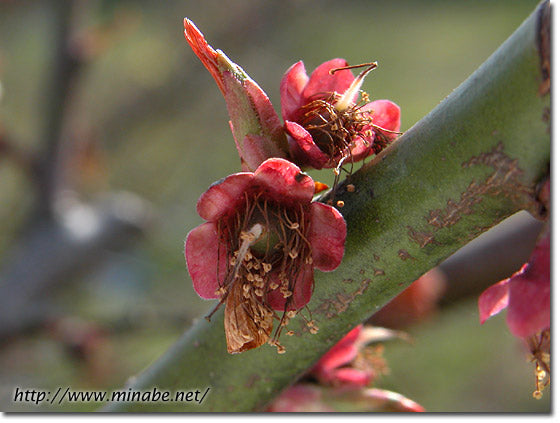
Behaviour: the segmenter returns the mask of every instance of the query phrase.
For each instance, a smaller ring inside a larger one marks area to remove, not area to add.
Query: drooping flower
[[[200,198],[197,204],[198,214],[207,221],[190,232],[187,237],[185,254],[188,268],[196,291],[203,299],[220,298],[220,304],[225,303],[225,316],[224,321],[228,351],[233,353],[255,348],[268,341],[278,347],[279,352],[284,352],[277,339],[282,329],[310,299],[314,282],[313,268],[331,272],[340,264],[344,251],[346,224],[339,212],[331,206],[312,201],[315,188],[313,180],[292,163],[280,158],[267,159],[254,172],[242,172],[231,175],[210,187]],[[283,312],[279,326],[271,338],[275,310]]]
[[[366,74],[376,67],[376,63],[366,64],[370,66],[355,78],[345,60],[341,59],[333,59],[322,64],[314,70],[310,77],[306,73],[303,62],[298,62],[289,68],[282,79],[280,88],[282,113],[285,123],[291,157],[295,163],[303,167],[309,166],[317,169],[328,168],[337,168],[346,162],[356,162],[381,151],[396,137],[400,128],[400,108],[394,103],[388,100],[369,101],[367,94],[359,91]]]
[[[489,318],[507,307],[507,314],[506,321],[512,334],[525,340],[535,363],[536,385],[536,390],[533,395],[539,399],[542,395],[542,388],[549,383],[550,365],[550,234],[548,231],[538,242],[528,262],[517,272],[508,279],[499,282],[486,289],[481,295],[478,302],[481,325]]]
[[[263,162],[267,159],[273,157],[288,158],[287,140],[281,123],[268,97],[264,92],[244,71],[241,67],[231,61],[222,51],[213,49],[193,22],[185,17],[184,22],[184,35],[191,48],[214,78],[225,99],[230,117],[230,125],[241,160],[242,170],[253,171]]]
[[[317,411],[324,412],[336,411],[336,405],[351,404],[353,410],[374,411],[391,411],[420,412],[425,411],[423,407],[400,394],[386,390],[370,387],[376,378],[387,371],[386,363],[381,355],[381,345],[372,350],[368,345],[373,342],[380,342],[399,337],[407,339],[406,334],[399,332],[377,327],[367,327],[360,325],[352,330],[335,345],[303,376],[302,380],[286,389],[268,406],[267,411],[272,412],[304,412]]]

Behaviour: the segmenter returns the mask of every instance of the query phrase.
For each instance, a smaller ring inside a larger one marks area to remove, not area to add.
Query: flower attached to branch
[[[550,235],[548,231],[538,242],[528,262],[516,273],[509,278],[491,286],[484,291],[479,298],[478,304],[481,324],[489,318],[507,307],[508,311],[506,319],[509,328],[513,335],[525,340],[529,348],[532,358],[535,363],[536,387],[534,397],[539,399],[542,395],[542,389],[549,383],[550,367]]]
[[[373,154],[377,154],[397,137],[400,126],[400,108],[394,103],[388,100],[378,100],[370,102],[367,94],[359,90],[366,75],[378,65],[373,63],[349,67],[344,59],[333,59],[322,64],[314,70],[310,77],[306,73],[303,62],[298,62],[289,68],[281,82],[281,106],[291,155],[295,163],[303,167],[309,166],[317,169],[328,168],[339,168],[345,163],[359,161]],[[356,78],[350,70],[356,67],[367,67]]]
[[[222,51],[213,49],[193,22],[185,17],[184,22],[184,35],[191,48],[214,78],[225,99],[230,117],[230,125],[241,160],[243,170],[253,171],[268,158],[275,157],[287,158],[288,154],[287,140],[281,123],[268,97],[264,92],[244,71],[241,67],[231,61]]]
[[[312,201],[315,188],[313,180],[292,163],[280,158],[267,159],[254,172],[243,172],[231,175],[210,187],[200,198],[197,205],[198,214],[207,221],[190,232],[187,237],[185,254],[188,268],[196,291],[202,298],[218,298],[225,306],[224,322],[228,352],[235,353],[258,347],[266,342],[275,345],[280,353],[285,349],[278,342],[281,330],[310,300],[314,282],[313,268],[331,272],[340,264],[344,251],[346,224],[339,212],[331,206]],[[272,336],[273,322],[276,315],[275,311],[280,311],[281,315],[278,327]],[[312,333],[317,330],[313,321],[308,321]]]
[[[371,387],[371,385],[379,376],[388,372],[388,368],[382,356],[383,345],[379,344],[372,347],[370,343],[381,342],[396,338],[409,339],[405,333],[382,328],[359,325],[351,331],[336,344],[303,376],[302,380],[287,389],[268,406],[267,411],[274,412],[299,412],[320,411],[335,412],[337,405],[352,404],[353,410],[368,411],[384,411],[417,412],[425,411],[422,406],[398,393]]]

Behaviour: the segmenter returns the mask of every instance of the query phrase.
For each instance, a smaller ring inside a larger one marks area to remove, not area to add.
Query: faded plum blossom
[[[234,353],[258,347],[266,342],[277,346],[279,353],[285,350],[278,342],[280,331],[310,299],[314,282],[313,268],[330,272],[339,265],[343,256],[347,225],[340,213],[331,206],[312,201],[315,188],[313,180],[292,163],[280,158],[267,159],[254,172],[242,172],[231,175],[211,186],[200,198],[197,204],[198,214],[207,221],[190,232],[187,237],[185,254],[188,268],[196,291],[203,299],[220,298],[220,304],[225,303],[225,316],[224,321],[228,351]],[[275,310],[283,312],[276,333],[271,338]],[[311,320],[308,325],[313,333],[318,329]]]
[[[382,328],[359,326],[352,330],[328,351],[308,372],[301,381],[288,388],[268,406],[267,411],[274,412],[285,412],[336,411],[335,404],[346,403],[352,404],[354,409],[363,408],[367,411],[396,411],[419,412],[425,411],[423,407],[411,400],[397,393],[381,389],[369,387],[378,376],[387,372],[386,364],[381,355],[381,346],[372,350],[367,345],[372,342],[379,342],[397,337],[406,338],[405,334]],[[311,384],[310,379],[317,382]]]
[[[268,97],[260,87],[236,64],[231,61],[222,51],[213,49],[193,22],[185,17],[184,22],[184,35],[189,45],[215,80],[225,99],[230,117],[230,125],[241,160],[242,170],[253,171],[263,162],[267,159],[273,157],[288,158],[287,140],[281,123]]]
[[[542,389],[549,382],[550,366],[550,235],[548,231],[538,242],[528,262],[517,272],[508,279],[499,282],[486,289],[481,295],[478,301],[481,325],[489,318],[507,307],[508,309],[506,320],[512,334],[526,341],[536,366],[537,388],[533,396],[540,397]]]
[[[360,92],[360,88],[367,73],[376,67],[376,63],[368,64],[368,68],[355,78],[346,61],[342,59],[333,59],[322,64],[314,70],[310,77],[306,73],[303,62],[298,62],[289,68],[282,79],[280,88],[282,113],[285,123],[291,157],[295,163],[303,167],[309,166],[317,169],[328,168],[338,168],[345,163],[358,161],[378,153],[396,138],[400,125],[400,108],[394,103],[388,100],[369,101],[367,94]]]

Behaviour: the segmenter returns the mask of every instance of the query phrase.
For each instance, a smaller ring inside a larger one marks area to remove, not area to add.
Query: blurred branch
[[[549,93],[540,91],[543,84],[541,40],[542,13],[550,7],[545,2],[520,27],[476,72],[426,116],[383,153],[350,177],[341,187],[351,182],[355,187],[354,193],[339,189],[337,200],[344,201],[343,213],[349,226],[344,261],[335,272],[316,274],[314,295],[307,308],[320,329],[318,334],[310,335],[302,318],[294,319],[289,327],[296,335],[281,340],[288,352],[279,356],[273,348],[263,347],[236,355],[227,354],[224,341],[223,312],[216,313],[210,323],[200,318],[160,359],[131,381],[127,387],[137,391],[157,387],[161,390],[211,389],[203,403],[109,403],[104,411],[248,411],[260,409],[283,389],[292,383],[349,330],[364,320],[420,276],[476,237],[520,209],[537,210],[534,188],[541,179],[547,176],[550,158]]]
[[[4,159],[9,159],[18,166],[31,178],[36,174],[36,158],[29,152],[20,147],[5,131],[0,125],[0,160]]]
[[[55,221],[49,220],[37,221],[24,235],[2,264],[3,271],[0,275],[0,342],[22,331],[44,323],[48,317],[52,317],[52,311],[48,304],[48,294],[53,287],[59,288],[73,280],[78,276],[94,269],[105,257],[105,253],[109,250],[126,248],[143,233],[150,221],[149,207],[140,199],[130,194],[122,193],[108,196],[94,206],[81,203],[72,198],[66,200]]]
[[[79,172],[85,170],[79,168],[69,177],[67,170],[77,158],[76,150],[77,137],[69,136],[70,100],[81,69],[92,52],[86,44],[88,40],[74,30],[73,23],[77,7],[83,3],[69,0],[52,1],[54,41],[55,46],[46,95],[47,102],[44,107],[45,125],[40,144],[42,148],[35,158],[17,150],[7,135],[0,134],[0,151],[10,155],[14,160],[32,170],[31,175],[38,188],[36,208],[23,228],[17,246],[7,254],[0,273],[0,340],[44,322],[50,312],[46,294],[72,280],[79,274],[95,268],[104,258],[104,251],[126,247],[146,230],[151,220],[151,208],[146,202],[129,193],[107,194],[104,200],[94,204],[87,204],[79,200],[79,195],[74,186]]]
[[[134,126],[148,115],[153,116],[155,111],[163,115],[169,115],[170,111],[180,110],[181,114],[188,114],[190,108],[198,108],[198,103],[192,100],[201,97],[209,85],[202,82],[208,80],[208,75],[193,54],[189,63],[199,66],[198,70],[188,67],[180,72],[174,74],[160,85],[151,89],[139,91],[130,97],[114,112],[102,122],[105,134],[110,139],[116,139],[123,131],[123,127]],[[227,46],[232,44],[232,38],[237,45],[250,45],[252,40],[257,39],[264,43],[263,39],[273,33],[269,27],[273,25],[277,25],[288,12],[288,10],[283,3],[258,2],[242,2],[231,10],[232,15],[225,25],[219,26],[212,35],[213,43],[228,51]],[[189,98],[177,95],[177,86],[188,87]],[[239,27],[238,21],[249,21],[255,24]],[[211,85],[214,95],[219,96],[219,92]]]
[[[54,43],[55,47],[52,58],[51,74],[49,75],[46,96],[47,102],[44,107],[45,124],[43,138],[43,150],[40,155],[39,172],[36,179],[39,186],[37,204],[37,215],[42,216],[52,216],[54,203],[57,187],[58,170],[61,159],[60,154],[63,128],[72,87],[77,77],[81,62],[76,50],[71,49],[72,25],[72,19],[75,1],[70,0],[51,1],[54,18],[52,26],[54,33]]]
[[[451,303],[468,296],[478,296],[484,289],[498,281],[509,277],[520,269],[522,265],[526,263],[533,249],[537,238],[543,227],[543,222],[535,219],[526,213],[518,213],[473,241],[439,265],[439,269],[445,273],[448,282],[441,303],[446,304]]]

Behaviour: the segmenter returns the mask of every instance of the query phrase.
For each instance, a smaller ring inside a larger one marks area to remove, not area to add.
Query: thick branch
[[[306,330],[303,320],[295,318],[290,328],[296,332],[295,336],[282,339],[288,353],[279,356],[275,349],[266,346],[238,355],[227,355],[224,339],[222,313],[215,314],[210,324],[202,318],[156,362],[130,383],[132,389],[202,390],[211,387],[203,403],[112,403],[105,409],[112,411],[169,410],[194,411],[249,411],[259,409],[310,367],[324,352],[353,327],[364,320],[421,275],[483,232],[518,210],[534,208],[533,192],[536,183],[548,173],[550,153],[549,94],[538,90],[542,83],[541,60],[539,53],[540,15],[537,11],[465,82],[386,151],[340,186],[338,198],[346,202],[342,210],[348,224],[348,236],[344,261],[334,273],[316,273],[315,291],[309,308],[321,331],[313,336]],[[356,186],[355,192],[345,192],[344,185],[350,182]]]

